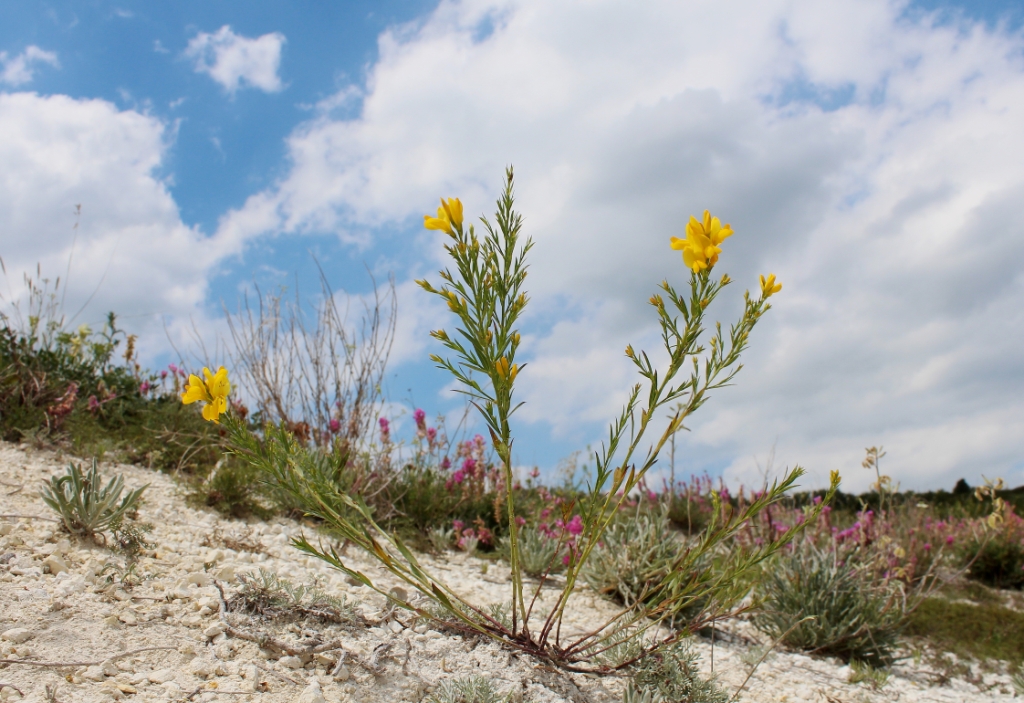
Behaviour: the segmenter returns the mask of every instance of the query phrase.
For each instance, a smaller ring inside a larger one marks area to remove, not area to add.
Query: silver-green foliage
[[[514,690],[503,693],[499,692],[488,679],[478,676],[473,676],[442,681],[439,685],[437,690],[425,699],[424,703],[511,703],[518,699]]]
[[[651,599],[653,589],[664,581],[683,548],[682,542],[671,528],[667,517],[660,513],[638,512],[626,514],[610,525],[604,534],[601,546],[594,551],[582,570],[582,577],[594,590],[622,601],[626,606],[635,606]]]
[[[241,586],[237,594],[227,605],[232,610],[251,614],[270,619],[288,615],[305,615],[332,622],[351,623],[358,619],[354,607],[343,597],[339,598],[328,595],[316,582],[309,585],[295,585],[273,572],[260,568],[257,574],[239,574]]]
[[[819,549],[809,542],[796,543],[793,552],[780,558],[766,568],[756,593],[763,601],[763,608],[754,616],[754,624],[759,629],[795,649],[837,656],[845,660],[854,660],[878,667],[891,663],[905,614],[905,601],[897,583],[879,580],[868,570],[858,570],[854,553],[846,556],[844,561],[833,551]]]
[[[46,504],[58,513],[66,529],[76,535],[91,536],[123,521],[124,517],[134,511],[143,492],[149,485],[130,491],[121,499],[124,488],[123,476],[118,475],[102,486],[95,459],[90,470],[83,474],[81,465],[69,464],[65,475],[54,475],[50,480],[44,480],[40,495]]]
[[[664,613],[666,624],[676,627],[682,627],[697,619],[708,603],[707,595],[698,595],[701,589],[694,589],[694,595],[681,597],[672,589],[663,588],[669,576],[683,559],[687,546],[679,532],[673,528],[666,512],[638,512],[627,512],[605,532],[602,546],[595,550],[582,571],[583,578],[594,589],[617,600],[630,607],[656,608],[664,606],[669,611]],[[698,582],[706,581],[712,577],[710,569],[711,558],[706,556],[690,564],[693,579]]]
[[[631,679],[623,703],[639,702],[648,703],[726,703],[729,697],[712,681],[702,678],[697,667],[697,655],[686,642],[682,641],[662,649],[643,658],[632,667]]]
[[[524,528],[519,535],[520,563],[523,573],[534,578],[539,578],[546,574],[555,574],[564,570],[564,563],[558,555],[563,542],[546,535],[537,528]],[[509,537],[503,537],[499,544],[503,557],[508,560],[511,549]]]

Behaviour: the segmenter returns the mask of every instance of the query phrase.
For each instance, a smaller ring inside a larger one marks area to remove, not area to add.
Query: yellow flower
[[[729,224],[722,225],[718,217],[712,217],[709,211],[705,210],[703,214],[703,220],[699,221],[692,216],[687,226],[685,239],[671,237],[671,247],[675,250],[682,250],[684,263],[696,274],[715,265],[721,250],[720,245],[723,241],[734,233]]]
[[[445,232],[450,235],[454,234],[451,224],[447,214],[443,208],[439,207],[437,211],[437,217],[433,218],[428,215],[424,215],[424,225],[426,229],[440,230]]]
[[[762,298],[767,298],[782,290],[782,284],[776,282],[776,278],[774,274],[769,274],[767,280],[763,274],[759,276],[762,294]]]
[[[447,201],[441,198],[441,207],[437,208],[437,217],[432,217],[428,215],[424,215],[424,224],[425,228],[443,231],[450,235],[454,235],[453,224],[455,228],[461,228],[463,220],[463,210],[461,202],[458,198],[449,198]]]
[[[441,199],[442,207],[446,213],[451,224],[456,228],[461,228],[463,220],[463,209],[461,201],[457,198],[450,198],[446,201]]]
[[[189,376],[188,383],[182,397],[183,404],[189,404],[199,401],[205,402],[202,412],[203,418],[217,424],[219,416],[227,411],[227,399],[231,388],[227,370],[222,365],[214,375],[207,367],[203,368],[204,381],[194,374]]]

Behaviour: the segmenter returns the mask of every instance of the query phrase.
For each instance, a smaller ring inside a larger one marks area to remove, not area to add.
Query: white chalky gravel
[[[378,622],[386,605],[383,598],[364,587],[351,585],[342,575],[288,545],[304,528],[290,519],[247,523],[186,506],[183,490],[167,475],[134,466],[103,464],[102,476],[122,474],[129,489],[149,482],[138,518],[155,526],[148,539],[156,546],[141,559],[136,571],[146,579],[129,593],[106,585],[103,571],[112,554],[102,547],[71,540],[52,521],[0,518],[0,657],[78,663],[63,669],[0,664],[0,700],[44,702],[46,685],[55,686],[61,703],[125,701],[179,701],[196,691],[190,700],[277,703],[419,703],[443,679],[481,674],[503,690],[518,688],[527,702],[570,703],[569,690],[529,658],[485,640],[468,640],[404,617],[374,626],[348,628],[305,621],[260,623],[252,620],[247,627],[295,643],[341,640],[351,656],[339,664],[337,650],[307,659],[274,656],[250,642],[230,637],[221,624],[215,577],[233,593],[238,575],[266,568],[299,585],[317,579],[330,594],[347,597],[368,620]],[[885,701],[970,703],[1013,699],[1009,675],[973,670],[972,681],[953,678],[947,685],[937,685],[938,674],[908,658],[896,667],[882,690],[848,682],[850,670],[838,661],[776,651],[758,668],[738,700],[742,702],[872,703]],[[38,496],[40,481],[64,470],[66,460],[56,454],[0,441],[0,514],[54,516]],[[508,602],[508,567],[453,553],[446,560],[423,556],[423,565],[480,605]],[[714,645],[714,675],[727,692],[735,691],[749,671],[752,641],[760,637],[745,621],[723,625],[732,635]],[[562,631],[581,632],[597,626],[615,612],[615,606],[583,588],[574,597]],[[615,678],[573,675],[573,682],[591,703],[619,703],[624,682]],[[402,585],[352,549],[346,559],[387,589]],[[258,542],[258,549],[237,552],[215,538],[216,534]],[[695,643],[704,672],[710,675],[712,646],[700,638]],[[383,650],[377,675],[360,665]],[[151,647],[169,647],[112,660],[117,654]],[[553,589],[541,603],[554,601]]]

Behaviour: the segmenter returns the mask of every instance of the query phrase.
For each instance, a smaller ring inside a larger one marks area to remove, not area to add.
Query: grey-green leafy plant
[[[261,567],[256,574],[241,573],[238,578],[241,585],[239,591],[228,603],[229,610],[255,615],[267,619],[274,619],[286,616],[304,615],[327,621],[345,624],[355,623],[358,619],[354,606],[343,597],[339,598],[328,595],[317,582],[307,585],[296,585]]]
[[[697,655],[686,641],[681,641],[645,656],[631,666],[631,679],[627,689],[627,696],[633,696],[635,700],[644,700],[640,697],[649,693],[651,703],[727,703],[730,697],[713,682],[701,676],[697,664]]]
[[[427,539],[431,546],[439,555],[451,550],[455,543],[455,533],[453,529],[449,527],[440,526],[430,529],[427,535]]]
[[[598,592],[613,598],[630,607],[645,606],[654,609],[671,594],[661,587],[686,548],[680,534],[672,529],[671,522],[664,511],[642,512],[638,509],[626,512],[606,530],[602,542],[582,569],[582,575],[586,583]],[[704,598],[674,601],[675,612],[666,617],[668,624],[681,625],[696,618],[707,603]],[[695,564],[697,578],[708,577],[709,559],[705,559],[703,564]]]
[[[834,496],[840,478],[834,471],[823,501],[809,510],[806,522],[796,524],[755,549],[733,553],[714,572],[702,567],[742,526],[792,488],[804,470],[795,467],[738,508],[724,510],[718,494],[712,495],[713,512],[705,531],[677,555],[663,579],[649,589],[651,605],[629,609],[592,631],[567,635],[561,625],[584,568],[632,493],[655,464],[667,442],[707,400],[710,392],[730,384],[740,369],[739,359],[757,322],[770,307],[767,299],[779,289],[772,276],[762,280],[760,297],[744,293],[741,317],[725,332],[719,323],[710,332],[705,326],[707,311],[732,279],[711,274],[728,228],[705,212],[703,224],[692,218],[687,234],[688,289],[681,294],[665,280],[660,285],[663,295],[651,296],[668,360],[666,369],[656,369],[645,352],[625,351],[643,379],[630,390],[623,410],[611,424],[605,444],[595,453],[593,479],[576,505],[583,530],[574,537],[562,587],[553,604],[544,603],[545,614],[535,611],[543,583],[526,587],[512,457],[515,380],[524,368],[514,360],[521,341],[517,327],[528,300],[524,287],[530,240],[521,238],[522,218],[513,208],[513,176],[509,168],[503,194],[499,197],[495,224],[481,217],[484,233],[463,225],[461,202],[449,198],[426,225],[451,237],[445,246],[455,268],[442,270],[440,287],[421,280],[423,290],[441,297],[457,319],[453,336],[442,330],[431,332],[451,356],[430,358],[454,376],[485,424],[500,467],[503,528],[508,537],[511,578],[511,627],[497,620],[424,565],[399,535],[387,532],[362,498],[345,492],[312,470],[310,452],[290,433],[269,424],[258,437],[235,417],[225,420],[231,450],[254,464],[274,488],[287,493],[306,514],[323,521],[333,534],[365,552],[413,591],[455,617],[462,632],[483,635],[566,670],[610,673],[630,666],[629,660],[612,666],[601,661],[603,651],[619,645],[623,630],[640,639],[691,603],[705,601],[714,604],[687,626],[692,631],[745,608],[741,603],[756,567],[794,539]],[[336,549],[301,538],[292,543],[301,551],[320,558],[358,582],[388,597],[388,589],[348,563]],[[646,643],[635,660],[672,645],[687,633],[677,631]],[[390,599],[423,617],[433,617],[421,599]],[[673,410],[666,424],[656,419],[669,406]]]
[[[891,676],[891,671],[887,668],[882,667],[877,668],[869,664],[855,660],[850,662],[850,673],[848,679],[848,683],[865,683],[875,690],[879,690],[887,684]]]
[[[46,504],[59,514],[63,524],[69,532],[82,536],[93,536],[109,528],[113,523],[119,524],[136,509],[142,494],[149,484],[130,491],[121,499],[124,488],[123,476],[117,475],[103,486],[98,472],[97,463],[93,458],[91,469],[83,474],[81,466],[70,463],[64,475],[54,475],[51,479],[45,480],[40,495]]]
[[[1024,696],[1024,671],[1017,671],[1011,675],[1011,684],[1016,694],[1020,696]]]
[[[753,621],[757,628],[794,649],[836,656],[847,661],[857,661],[876,667],[886,666],[893,661],[898,636],[905,621],[906,602],[898,582],[878,580],[869,570],[859,570],[850,556],[843,563],[834,551],[818,548],[809,542],[799,542],[791,553],[768,565],[755,593],[763,601],[762,609],[755,614]]]
[[[523,529],[520,534],[519,544],[520,550],[520,563],[523,573],[534,578],[539,578],[547,574],[557,574],[564,570],[565,566],[560,556],[564,546],[564,540],[560,540],[549,537],[535,527]],[[510,558],[511,548],[509,537],[502,537],[499,542],[499,548],[503,557],[507,562]]]
[[[487,678],[477,675],[441,681],[436,690],[425,699],[423,703],[510,703],[521,699],[514,690],[502,693]]]

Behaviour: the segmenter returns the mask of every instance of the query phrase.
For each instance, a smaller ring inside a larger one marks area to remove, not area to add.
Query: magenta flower
[[[417,408],[413,413],[413,417],[416,425],[421,431],[425,431],[425,420],[426,416],[425,412],[421,409]]]
[[[451,467],[451,463],[448,457],[444,457],[441,462],[441,468],[445,470],[449,469]]]
[[[329,430],[333,433],[338,433],[340,429],[341,425],[340,421],[336,418],[332,418],[329,422]]]
[[[390,442],[390,428],[388,420],[384,417],[379,418],[379,422],[381,437],[381,441],[384,445]]]
[[[577,513],[570,521],[565,527],[565,528],[570,534],[577,535],[581,534],[583,530],[583,525],[581,516]]]

